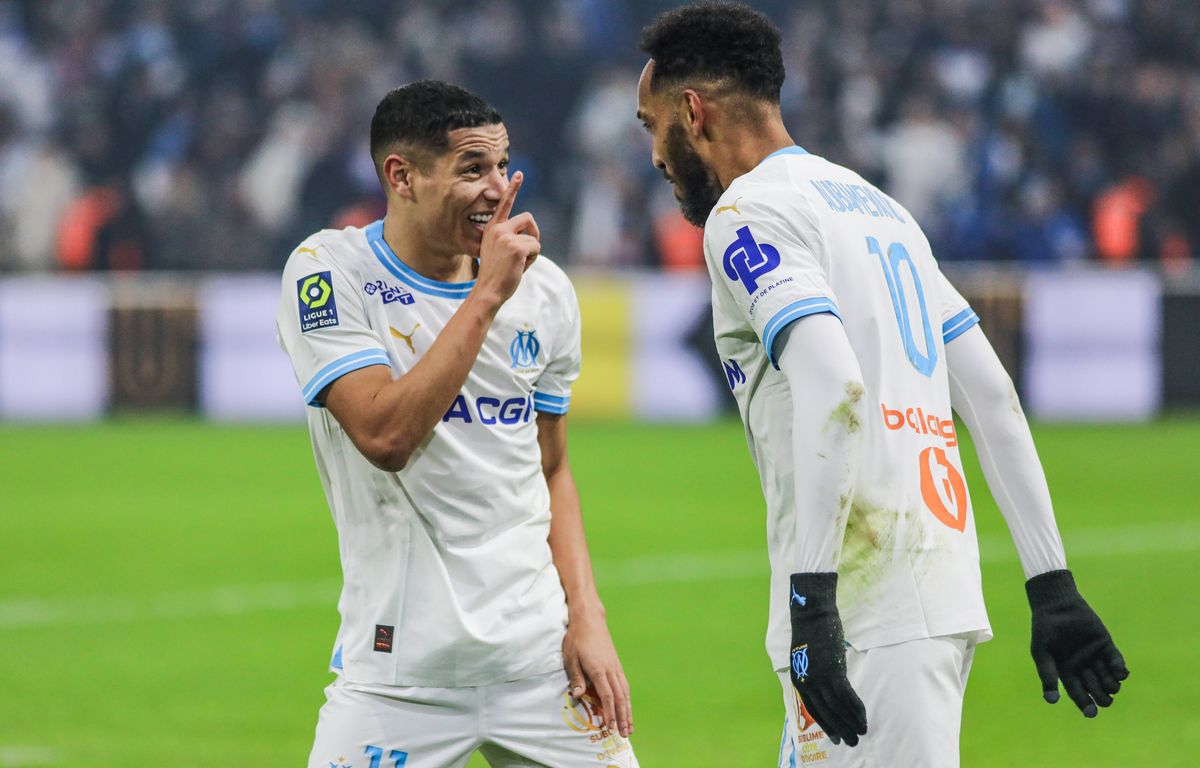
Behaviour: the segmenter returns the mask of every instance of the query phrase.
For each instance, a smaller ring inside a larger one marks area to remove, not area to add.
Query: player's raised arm
[[[853,747],[868,728],[865,707],[847,679],[843,630],[836,602],[837,568],[856,476],[865,414],[863,375],[840,322],[833,314],[819,313],[792,322],[775,340],[779,368],[787,378],[792,404],[792,459],[795,500],[795,542],[789,606],[792,620],[792,679],[810,713],[835,743],[843,740]]]
[[[476,359],[498,310],[517,289],[524,271],[540,251],[537,226],[529,212],[508,218],[523,179],[519,171],[499,196],[493,216],[483,234],[479,271],[474,288],[428,350],[412,369],[394,381],[386,366],[370,366],[345,375],[330,384],[323,401],[360,451],[372,463],[388,472],[404,469],[413,451],[430,433],[457,396]]]
[[[976,326],[954,338],[946,347],[952,406],[966,424],[974,441],[989,486],[1013,536],[1027,580],[1026,589],[1032,612],[1032,653],[1047,702],[1054,703],[1059,699],[1058,680],[1086,717],[1096,716],[1097,706],[1108,707],[1128,673],[1122,657],[1100,619],[1077,591],[1056,525],[1045,475],[1013,384],[981,329]]]

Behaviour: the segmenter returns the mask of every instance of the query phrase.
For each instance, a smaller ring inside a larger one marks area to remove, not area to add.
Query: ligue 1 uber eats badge
[[[335,298],[332,287],[332,280],[330,271],[326,271],[313,274],[298,280],[299,316],[302,333],[316,329],[330,327],[338,325],[338,317]]]

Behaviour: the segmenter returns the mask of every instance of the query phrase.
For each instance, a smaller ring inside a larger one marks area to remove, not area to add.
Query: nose
[[[487,183],[483,195],[486,200],[493,202],[498,202],[508,187],[511,179],[497,168],[494,168],[487,178]]]
[[[652,147],[652,163],[655,168],[665,173],[666,168],[664,162],[656,149]]]

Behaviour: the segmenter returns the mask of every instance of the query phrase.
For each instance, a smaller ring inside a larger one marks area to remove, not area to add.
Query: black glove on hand
[[[865,707],[847,679],[843,629],[836,605],[837,573],[804,573],[791,575],[790,610],[792,627],[791,678],[809,713],[835,744],[845,741],[848,746],[855,746],[867,729]]]
[[[1059,700],[1058,683],[1060,677],[1067,693],[1086,717],[1096,717],[1097,706],[1108,707],[1129,673],[1122,658],[1105,626],[1079,593],[1069,570],[1057,570],[1038,575],[1026,581],[1026,589],[1032,612],[1032,629],[1031,652],[1042,684],[1046,702],[1055,703]]]

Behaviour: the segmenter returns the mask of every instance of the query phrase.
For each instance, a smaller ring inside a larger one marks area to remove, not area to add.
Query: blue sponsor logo
[[[299,319],[302,333],[321,328],[337,326],[339,321],[336,305],[336,298],[333,290],[331,272],[326,271],[309,275],[297,280],[297,292],[299,304]]]
[[[794,647],[791,652],[791,664],[793,675],[796,679],[802,681],[806,679],[809,665],[808,652],[808,644]]]
[[[722,362],[728,385],[733,392],[739,384],[745,383],[747,379],[746,375],[736,360],[731,359],[722,361]]]
[[[801,607],[806,606],[806,596],[798,594],[794,585],[791,588],[791,603],[795,604]]]
[[[511,359],[511,369],[535,367],[540,351],[540,343],[536,336],[536,330],[518,330],[509,348],[509,352]]]
[[[415,297],[411,292],[401,287],[389,286],[385,284],[382,280],[376,280],[365,284],[363,289],[369,295],[374,295],[379,294],[384,305],[397,302],[406,305],[412,305],[415,301]]]
[[[513,425],[529,422],[534,411],[534,403],[532,394],[504,399],[490,396],[480,396],[471,401],[464,394],[459,394],[443,417],[442,422],[460,421],[464,424],[477,423],[484,426]]]
[[[736,230],[737,238],[726,250],[723,259],[724,270],[729,279],[742,282],[748,293],[754,293],[758,288],[758,278],[774,270],[780,263],[780,254],[775,247],[765,243],[760,244],[754,238],[748,225]]]

